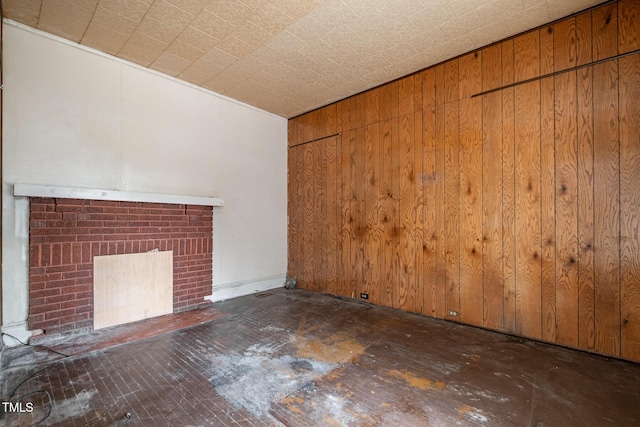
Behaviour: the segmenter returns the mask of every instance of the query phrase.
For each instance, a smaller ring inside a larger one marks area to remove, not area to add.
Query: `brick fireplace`
[[[212,293],[212,243],[213,211],[212,206],[182,204],[30,197],[29,255],[29,330],[41,329],[48,333],[56,333],[82,329],[91,329],[93,324],[93,256],[139,253],[155,250],[173,251],[173,312],[179,312],[202,307],[211,303],[203,299]]]

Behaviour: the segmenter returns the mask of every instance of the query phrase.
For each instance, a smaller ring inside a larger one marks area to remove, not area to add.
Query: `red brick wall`
[[[30,198],[29,306],[29,329],[42,329],[50,333],[93,327],[93,256],[147,252],[156,248],[161,251],[173,250],[173,275],[174,280],[173,303],[174,313],[208,305],[203,297],[212,293],[212,207],[153,203],[99,201],[68,199]]]

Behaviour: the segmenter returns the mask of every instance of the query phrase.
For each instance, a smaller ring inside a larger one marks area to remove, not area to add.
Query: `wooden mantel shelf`
[[[224,205],[223,199],[211,197],[194,196],[167,194],[110,190],[67,187],[30,184],[21,184],[15,183],[13,189],[14,196],[25,197],[62,198],[94,200],[123,201],[136,202],[183,204],[220,207]]]

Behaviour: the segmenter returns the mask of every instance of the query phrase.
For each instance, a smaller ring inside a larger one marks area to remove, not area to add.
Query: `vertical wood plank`
[[[403,78],[398,81],[399,99],[399,115],[404,116],[410,114],[414,112],[416,108],[415,103],[415,99],[416,83],[413,75]]]
[[[578,279],[579,297],[578,317],[579,331],[578,344],[580,348],[593,351],[595,347],[594,266],[594,142],[593,127],[594,115],[593,92],[593,66],[578,71],[577,92],[577,103],[578,113],[577,117],[578,135],[578,248]]]
[[[546,78],[541,81],[541,226],[542,247],[541,258],[542,329],[542,337],[545,341],[554,342],[556,334],[556,251],[555,185],[555,95],[553,78]]]
[[[327,256],[326,237],[326,225],[327,220],[326,209],[326,140],[323,140],[308,144],[313,153],[313,178],[314,192],[313,215],[313,278],[311,290],[322,292],[326,291],[326,260]]]
[[[365,120],[365,125],[369,125],[380,121],[380,87],[366,91],[364,94]]]
[[[352,107],[351,129],[356,129],[365,126],[365,96],[364,92],[354,96]]]
[[[320,108],[311,112],[312,116],[313,124],[313,132],[312,139],[316,139],[323,138],[324,136],[325,123],[326,117],[324,113],[324,108]]]
[[[444,64],[444,84],[445,82],[444,91],[444,102],[448,103],[456,101],[459,99],[459,63],[458,59],[454,59],[449,61]]]
[[[460,225],[459,196],[460,185],[459,174],[459,164],[458,115],[458,102],[445,103],[445,118],[444,122],[445,132],[444,136],[445,140],[445,207],[446,249],[445,255],[446,273],[446,308],[445,317],[450,319],[457,320],[460,309],[460,266],[459,252],[460,238],[459,229]]]
[[[397,80],[386,84],[380,87],[380,120],[387,120],[391,118],[398,117],[399,105],[399,84]]]
[[[556,342],[564,345],[577,346],[578,342],[578,268],[577,261],[578,257],[577,242],[577,129],[576,72],[572,71],[555,76],[555,132],[556,208]]]
[[[482,91],[482,81],[481,77],[482,67],[482,60],[481,51],[475,51],[459,58],[459,99],[464,99]]]
[[[460,161],[459,168],[460,190],[460,292],[460,320],[465,323],[482,326],[483,322],[483,290],[482,215],[483,211],[482,196],[483,171],[482,160],[482,97],[462,99],[459,104],[459,137]]]
[[[304,215],[303,222],[303,269],[301,277],[298,278],[298,283],[302,289],[313,289],[314,267],[314,170],[314,153],[312,144],[307,144],[302,147],[303,151],[303,169],[304,173],[303,180],[303,211]]]
[[[357,97],[353,96],[346,99],[342,100],[337,103],[337,132],[345,132],[354,128],[355,128],[354,120],[355,118],[355,102],[356,98]]]
[[[290,147],[296,144],[296,138],[298,130],[298,123],[297,119],[293,118],[295,119],[290,119],[288,122],[288,146]]]
[[[502,84],[502,44],[495,44],[482,50],[481,58],[482,66],[481,74],[482,76],[482,91],[488,91],[500,87]]]
[[[289,195],[289,251],[290,257],[289,276],[297,278],[303,274],[303,256],[304,208],[304,148],[301,146],[289,149],[290,167],[290,187],[291,191]]]
[[[294,236],[298,234],[298,229],[295,220],[295,211],[298,205],[296,201],[293,197],[295,190],[296,178],[294,174],[295,166],[295,157],[290,148],[287,151],[287,278],[295,276],[296,248]],[[291,122],[289,122],[289,130],[291,130]]]
[[[515,333],[516,329],[516,290],[515,251],[516,245],[515,238],[516,234],[515,227],[515,88],[508,88],[503,91],[502,117],[503,131],[503,258],[504,292],[503,322],[505,331]],[[502,43],[502,60],[503,64],[502,73],[503,84],[513,83],[515,76],[513,50],[513,39]]]
[[[340,252],[338,232],[338,182],[338,168],[337,137],[327,138],[326,145],[326,238],[326,283],[325,292],[332,294],[336,294],[338,278],[338,262],[337,257]]]
[[[640,49],[640,3],[636,0],[620,0],[618,3],[618,53],[622,54],[635,50]]]
[[[423,162],[422,150],[423,144],[423,119],[421,110],[413,112],[414,122],[414,161],[413,172],[414,172],[412,184],[414,195],[412,202],[412,206],[413,216],[411,220],[412,225],[411,234],[411,240],[413,245],[414,255],[414,275],[415,297],[413,312],[419,314],[423,312],[424,272],[424,257],[425,253],[424,234],[424,195]]]
[[[640,197],[640,189],[638,185],[640,181],[640,56],[636,54],[619,60],[620,72],[620,202],[621,222],[620,226],[621,248],[620,255],[622,306],[621,356],[628,359],[640,360],[640,221],[639,215]],[[638,21],[638,7],[635,8],[636,25]]]
[[[514,67],[515,81],[517,82],[533,78],[540,75],[539,31],[533,31],[519,36],[513,39]]]
[[[584,65],[592,62],[593,53],[592,44],[592,40],[593,36],[592,31],[592,21],[591,10],[580,14],[575,17],[576,21],[576,65]]]
[[[618,52],[618,42],[617,38],[618,32],[617,7],[617,2],[612,4],[604,5],[592,11],[592,42],[593,60],[596,61],[615,56]]]
[[[554,71],[564,70],[576,66],[577,60],[576,22],[575,17],[571,17],[563,20],[553,25],[554,43]]]
[[[597,160],[594,165],[594,221],[595,225],[594,234],[596,251],[595,262],[595,350],[610,355],[620,355],[620,249],[617,236],[620,230],[620,182],[621,176],[619,166],[622,161],[619,140],[618,118],[619,114],[618,83],[618,61],[611,61],[593,66],[593,96],[594,118],[593,124],[594,140],[594,156]]]
[[[446,312],[447,278],[446,250],[447,251],[446,241],[447,231],[446,225],[447,221],[446,212],[446,153],[445,122],[444,91],[444,67],[440,65],[434,68],[435,90],[435,150],[436,184],[435,217],[437,234],[436,239],[436,313],[436,318],[445,318]]]
[[[345,199],[343,193],[344,186],[343,183],[343,156],[342,151],[344,146],[342,133],[336,136],[336,155],[335,153],[336,161],[336,212],[336,273],[337,277],[335,283],[334,288],[332,293],[336,295],[342,295],[341,290],[345,288],[344,283],[345,278],[344,253],[343,255],[345,235],[344,234],[344,203]]]
[[[380,297],[381,305],[389,307],[393,307],[393,284],[395,279],[393,262],[395,249],[394,238],[394,219],[397,215],[394,206],[394,195],[395,195],[392,170],[393,166],[393,153],[394,149],[393,142],[397,139],[391,135],[398,130],[392,126],[392,121],[389,119],[380,123],[380,196],[380,221],[382,230],[381,255],[382,258],[380,266],[381,270],[381,293]]]
[[[435,68],[430,68],[423,73],[423,98],[422,159],[423,163],[422,176],[423,202],[423,275],[423,288],[422,313],[432,317],[438,317],[438,294],[439,286],[437,270],[438,255],[437,251],[439,240],[439,228],[437,212],[439,199],[437,198],[438,186],[441,179],[437,172],[436,138],[435,73]]]
[[[355,285],[355,279],[352,274],[352,267],[356,260],[352,251],[352,243],[355,247],[355,225],[354,212],[355,196],[353,174],[353,168],[356,132],[353,129],[342,133],[342,145],[341,152],[342,164],[341,166],[342,172],[341,176],[342,210],[341,214],[342,218],[341,261],[342,279],[339,283],[338,295],[349,297],[351,296],[351,290]]]
[[[366,229],[364,257],[364,287],[362,291],[368,293],[370,302],[374,304],[381,304],[381,289],[382,243],[382,231],[380,217],[380,200],[379,193],[380,171],[380,127],[378,122],[365,127],[366,161],[365,207],[366,223]]]
[[[540,218],[541,211],[540,198],[540,81],[536,81],[515,87],[515,172],[516,257],[516,330],[518,334],[533,338],[541,338],[541,272],[540,253],[541,249]]]
[[[399,207],[398,240],[395,264],[397,268],[396,279],[394,285],[394,308],[415,312],[416,300],[415,242],[412,235],[412,230],[415,226],[415,211],[414,206],[415,194],[414,190],[415,186],[415,156],[414,143],[415,127],[414,114],[399,117],[400,128],[398,152],[398,201]]]
[[[554,71],[554,25],[549,25],[539,30],[540,40],[540,74],[543,75],[551,73]]]
[[[447,282],[446,243],[446,185],[445,148],[444,125],[445,121],[444,117],[445,111],[444,105],[436,105],[436,137],[435,142],[436,170],[435,174],[436,178],[435,220],[436,224],[436,278],[435,301],[436,317],[443,319],[446,315]]]
[[[314,139],[314,116],[312,111],[301,116],[299,122],[301,130],[301,137],[299,142],[301,143],[310,141]]]
[[[352,275],[355,279],[354,288],[352,288],[352,298],[359,298],[359,294],[364,282],[363,278],[365,262],[364,255],[364,251],[366,240],[366,228],[365,197],[365,169],[366,147],[364,139],[364,127],[356,129],[356,134],[354,156],[353,176],[355,195],[355,207],[354,209],[356,246],[355,251],[355,258],[356,262],[352,267]],[[353,241],[351,251],[354,252]]]
[[[483,309],[482,324],[487,328],[499,330],[503,329],[504,292],[502,259],[503,255],[503,196],[502,192],[503,180],[503,156],[502,105],[503,101],[501,91],[482,96],[483,112],[482,125],[483,129],[482,154],[482,208],[483,212],[482,225],[483,299]],[[487,56],[485,51],[483,59]]]

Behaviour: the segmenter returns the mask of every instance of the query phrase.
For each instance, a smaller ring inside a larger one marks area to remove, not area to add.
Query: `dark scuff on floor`
[[[69,357],[54,353],[41,346],[5,349],[0,376],[3,402],[32,403],[32,412],[0,411],[0,425],[27,426],[44,419],[43,425],[78,426],[318,426],[631,426],[640,425],[640,365],[529,341],[461,325],[300,290],[281,289],[259,298],[249,296],[213,304],[208,313],[182,313],[144,324],[116,327],[86,335],[39,342]]]

